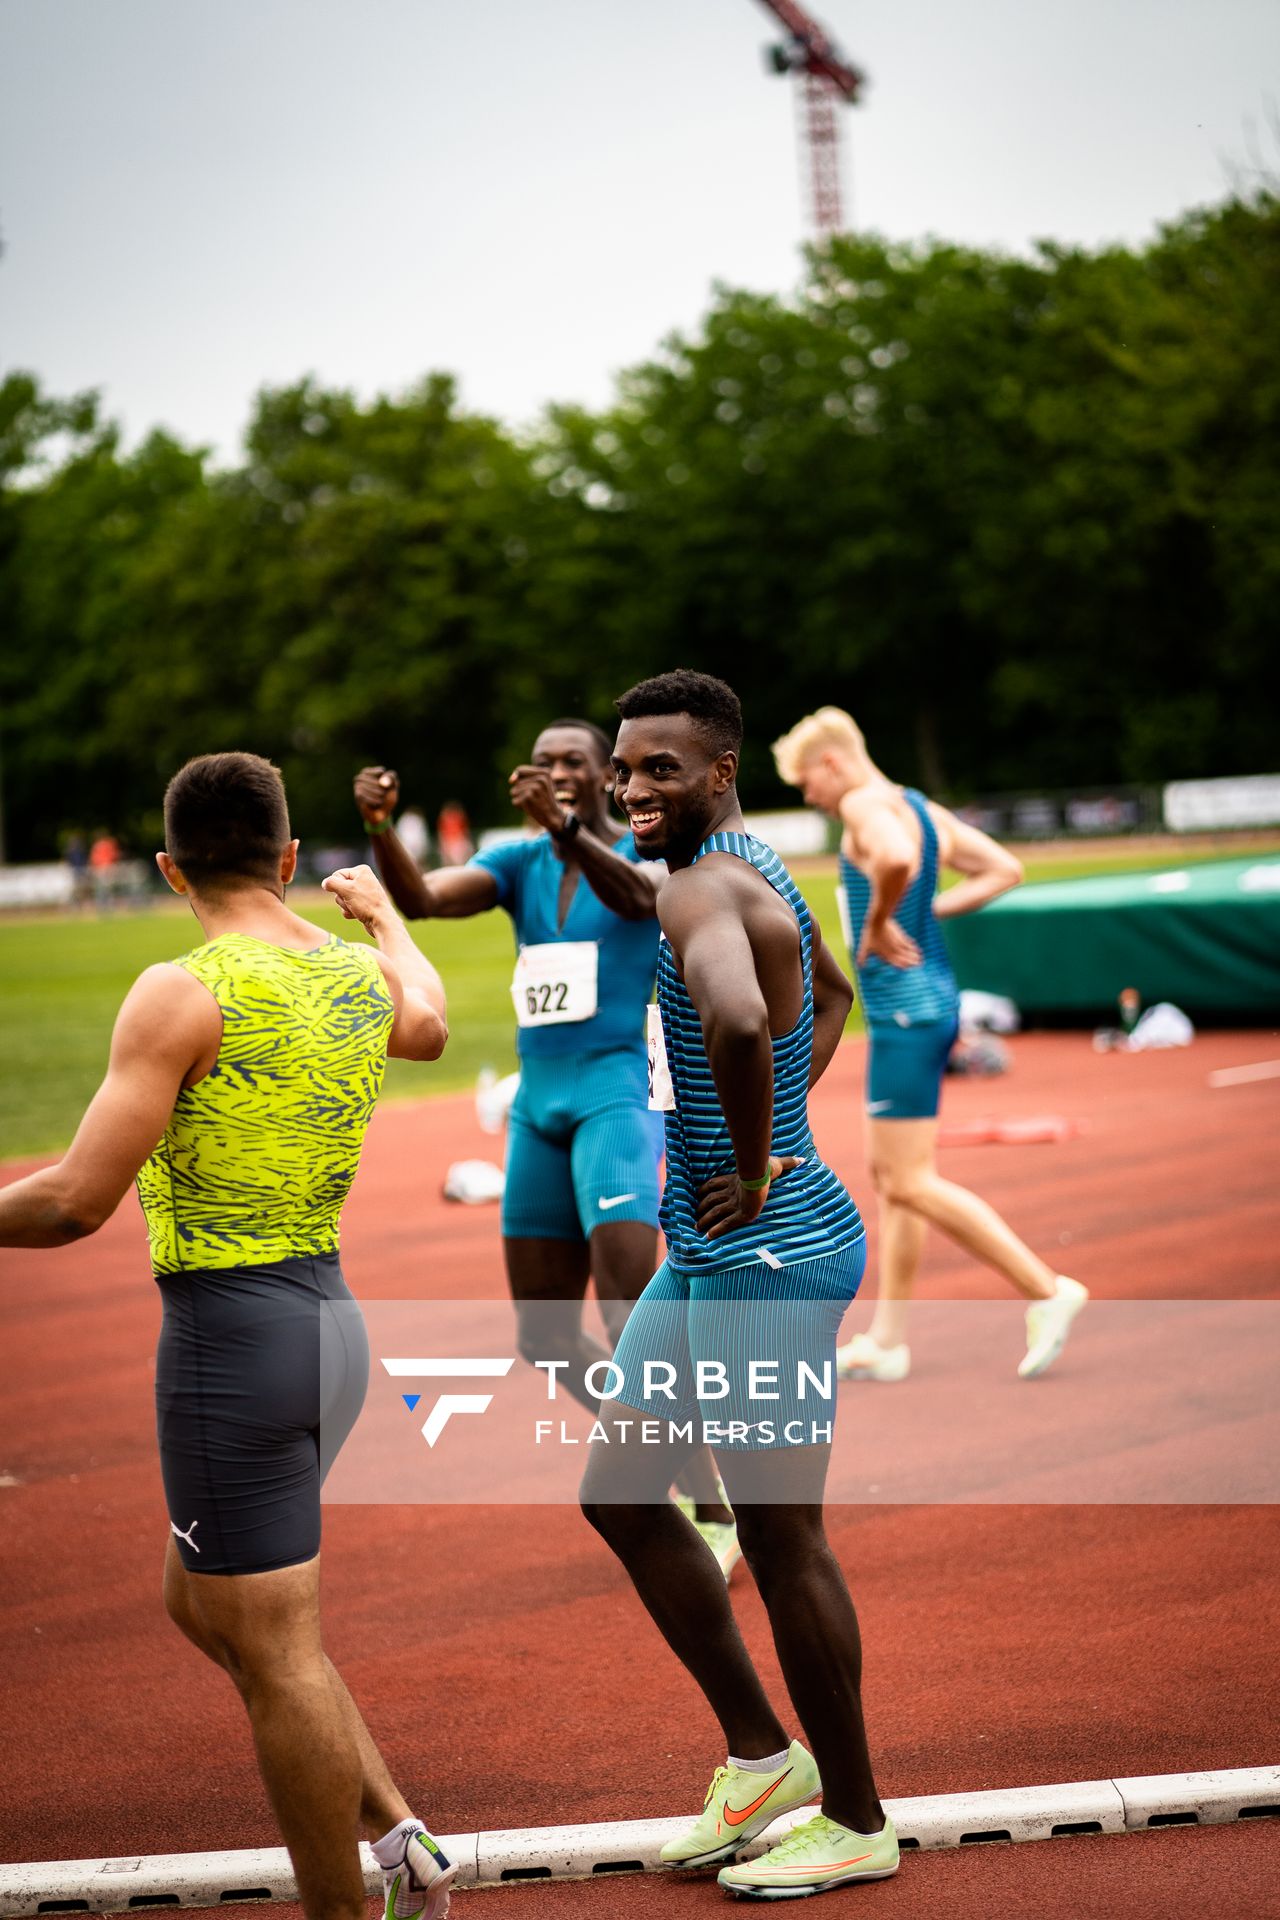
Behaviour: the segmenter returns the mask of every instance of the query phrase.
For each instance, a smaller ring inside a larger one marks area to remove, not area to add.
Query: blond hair
[[[826,706],[803,718],[773,744],[772,751],[779,776],[785,784],[797,785],[804,768],[818,753],[829,747],[862,759],[867,755],[864,736],[854,720],[846,711],[833,706]]]

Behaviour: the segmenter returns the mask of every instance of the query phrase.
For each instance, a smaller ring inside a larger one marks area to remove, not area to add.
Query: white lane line
[[[885,1803],[905,1848],[931,1850],[977,1842],[1042,1840],[1084,1833],[1118,1833],[1172,1825],[1215,1824],[1280,1815],[1279,1766],[1116,1779],[891,1800]],[[0,1865],[0,1913],[17,1917],[62,1912],[105,1913],[158,1904],[205,1907],[266,1898],[294,1901],[297,1890],[287,1852],[279,1848]],[[460,1863],[459,1886],[495,1885],[523,1880],[587,1878],[604,1871],[656,1871],[662,1843],[686,1832],[695,1812],[692,1806],[678,1818],[436,1836],[446,1856]],[[814,1809],[790,1812],[741,1851],[743,1857],[762,1852]],[[361,1848],[367,1893],[380,1893],[381,1872],[367,1846]]]
[[[1236,1067],[1216,1070],[1208,1075],[1208,1085],[1215,1088],[1227,1087],[1276,1078],[1280,1078],[1280,1059]]]

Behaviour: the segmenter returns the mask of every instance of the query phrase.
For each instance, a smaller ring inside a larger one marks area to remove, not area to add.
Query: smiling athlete
[[[509,776],[512,801],[542,833],[475,855],[465,867],[422,874],[390,824],[400,789],[397,775],[382,767],[365,768],[356,778],[355,795],[388,890],[406,918],[467,917],[501,906],[512,918],[518,949],[512,992],[517,1019],[521,1085],[511,1112],[502,1209],[503,1256],[517,1313],[519,1351],[527,1361],[568,1363],[562,1382],[593,1413],[598,1399],[584,1386],[585,1371],[610,1357],[582,1326],[582,1303],[592,1276],[611,1343],[616,1341],[656,1262],[660,1139],[648,1110],[645,1008],[652,991],[658,950],[657,893],[663,874],[643,862],[632,835],[610,819],[607,801],[613,785],[607,737],[588,720],[556,720],[537,736],[531,758]],[[708,1456],[700,1454],[680,1478],[699,1529],[727,1579],[740,1555],[735,1531]]]
[[[667,860],[672,874],[661,893],[655,1088],[670,1080],[666,1117],[668,1175],[662,1217],[670,1252],[634,1310],[615,1352],[617,1394],[600,1416],[607,1444],[594,1447],[581,1492],[585,1514],[622,1561],[652,1619],[703,1691],[724,1732],[729,1758],[713,1775],[702,1814],[686,1836],[661,1850],[666,1865],[689,1867],[725,1862],[780,1814],[822,1795],[822,1809],[759,1859],[723,1868],[718,1880],[734,1893],[769,1899],[819,1892],[897,1871],[898,1843],[875,1790],[860,1703],[861,1654],[856,1615],[822,1522],[831,1433],[805,1423],[805,1375],[826,1385],[824,1412],[832,1415],[836,1333],[862,1273],[865,1233],[855,1204],[813,1146],[806,1096],[839,1042],[853,993],[778,855],[746,831],[734,786],[741,742],[740,703],[723,681],[682,670],[639,684],[617,701],[622,720],[614,752],[617,792],[643,855]],[[787,1687],[812,1751],[787,1735],[747,1654],[722,1585],[711,1577],[692,1531],[661,1497],[673,1465],[700,1439],[712,1438]]]
[[[297,859],[279,770],[254,754],[224,752],[190,761],[170,782],[164,801],[166,851],[156,857],[168,885],[188,900],[206,938],[176,962],[149,967],[131,988],[116,1019],[108,1072],[62,1161],[0,1191],[0,1245],[60,1247],[98,1230],[137,1178],[164,1313],[154,1380],[162,1471],[170,1522],[163,1596],[173,1623],[235,1682],[250,1718],[261,1773],[292,1860],[307,1920],[363,1920],[368,1910],[356,1833],[365,1824],[384,1872],[386,1920],[443,1920],[456,1871],[397,1790],[346,1688],[322,1649],[319,1615],[320,1484],[363,1404],[369,1366],[365,1328],[338,1261],[338,1222],[389,1056],[432,1061],[446,1045],[444,990],[433,967],[417,950],[368,867],[342,871],[325,882],[348,916],[362,921],[379,951],[334,939],[284,904]]]
[[[896,787],[871,761],[861,731],[848,713],[830,706],[806,717],[774,744],[780,778],[799,788],[806,802],[842,822],[840,875],[851,955],[855,961],[868,1031],[866,1107],[871,1171],[880,1206],[880,1283],[873,1322],[840,1351],[842,1375],[898,1382],[910,1369],[905,1323],[930,1223],[1003,1276],[1031,1302],[1026,1315],[1027,1349],[1018,1369],[1021,1378],[1036,1377],[1055,1361],[1089,1293],[1077,1280],[1055,1274],[983,1199],[937,1173],[936,1148],[942,1076],[958,1027],[958,990],[938,923],[977,908],[1021,882],[1022,864],[998,843],[913,789]],[[959,884],[935,898],[939,870],[948,866],[961,876]]]

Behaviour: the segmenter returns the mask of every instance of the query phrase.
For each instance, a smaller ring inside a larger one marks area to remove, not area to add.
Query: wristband
[[[365,821],[365,830],[368,835],[374,835],[383,833],[389,830],[394,824],[389,816],[387,820],[377,823]]]
[[[552,830],[555,840],[571,840],[577,835],[581,827],[581,820],[572,809],[567,809],[563,823],[559,828]]]
[[[752,1192],[765,1190],[772,1182],[773,1178],[772,1165],[771,1165],[763,1176],[757,1179],[747,1179],[738,1174],[739,1187],[744,1191]]]

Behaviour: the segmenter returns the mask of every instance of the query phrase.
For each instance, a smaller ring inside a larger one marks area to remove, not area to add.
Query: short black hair
[[[613,744],[603,730],[595,723],[580,717],[561,717],[547,723],[539,730],[539,734],[562,728],[583,731],[591,737],[606,767],[610,765],[613,751]]]
[[[171,779],[164,795],[165,850],[189,882],[199,890],[242,881],[270,883],[279,879],[281,855],[292,838],[282,775],[270,761],[245,751],[202,755],[187,762]]]
[[[740,752],[742,741],[742,713],[738,696],[722,679],[687,669],[677,669],[640,682],[614,701],[622,720],[653,715],[686,714],[694,721],[709,750],[716,755],[727,751]]]

